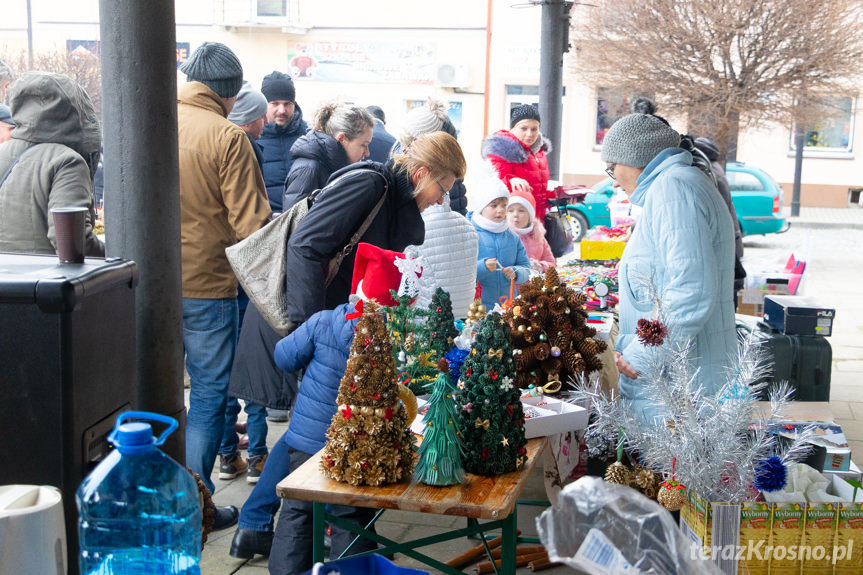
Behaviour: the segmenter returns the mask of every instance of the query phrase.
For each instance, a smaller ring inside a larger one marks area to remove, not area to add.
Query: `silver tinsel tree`
[[[792,391],[784,382],[769,390],[769,407],[760,407],[758,401],[767,384],[757,382],[770,372],[758,335],[754,334],[740,341],[738,358],[730,358],[724,384],[715,395],[706,394],[697,382],[698,369],[691,356],[692,346],[687,342],[674,341],[672,325],[662,325],[669,333],[660,345],[648,346],[649,363],[637,381],[646,388],[652,403],[663,415],[647,424],[626,400],[607,395],[598,386],[580,382],[568,397],[575,402],[591,401],[593,422],[586,433],[589,451],[600,453],[608,448],[602,444],[622,429],[626,447],[646,467],[671,477],[674,460],[676,479],[688,488],[713,501],[749,500],[756,494],[753,485],[757,463],[770,456],[779,456],[786,465],[796,460],[806,452],[805,442],[809,435],[805,433],[783,452],[778,446],[772,431],[791,399]],[[661,300],[656,298],[654,307],[657,319],[663,318]]]

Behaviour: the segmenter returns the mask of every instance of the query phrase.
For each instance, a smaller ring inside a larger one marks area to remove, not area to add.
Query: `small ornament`
[[[410,352],[414,351],[415,345],[415,337],[413,333],[410,333],[406,338],[403,346],[405,351]]]
[[[639,341],[646,346],[658,346],[662,345],[667,334],[667,328],[660,320],[651,320],[644,318],[638,320],[636,331]]]
[[[755,468],[755,476],[754,485],[758,490],[768,492],[778,491],[784,488],[787,478],[787,471],[785,466],[780,458],[775,456],[770,456],[756,463]]]
[[[509,445],[508,439],[505,437],[503,437],[503,439],[501,441],[502,446],[506,446],[505,447]]]
[[[559,347],[555,346],[554,345],[551,349],[551,356],[554,357],[560,357],[561,355],[561,351]]]
[[[616,461],[607,468],[604,478],[606,482],[624,485],[629,485],[631,477],[630,470],[624,465],[620,461]]]
[[[685,487],[675,480],[662,482],[657,497],[657,501],[664,507],[670,511],[676,511],[682,508],[686,501]]]

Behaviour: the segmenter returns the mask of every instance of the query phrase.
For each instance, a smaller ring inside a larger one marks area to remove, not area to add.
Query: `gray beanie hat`
[[[232,50],[222,43],[212,42],[203,42],[192,54],[187,60],[180,65],[180,70],[186,74],[188,81],[197,81],[206,85],[222,98],[231,98],[237,95],[243,82],[243,71],[241,63]]]
[[[680,135],[665,122],[657,117],[652,115],[635,113],[623,117],[617,120],[608,131],[602,143],[601,159],[606,162],[616,163],[637,168],[643,168],[665,149],[678,146],[680,142]]]
[[[242,87],[237,95],[237,99],[232,110],[228,116],[228,120],[239,126],[243,126],[249,124],[266,115],[268,104],[267,100],[261,92],[257,90],[248,82],[244,80]]]

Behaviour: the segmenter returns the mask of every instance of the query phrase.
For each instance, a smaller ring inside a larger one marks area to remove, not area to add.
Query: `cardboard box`
[[[584,429],[588,426],[589,413],[586,409],[549,396],[542,396],[525,398],[521,400],[525,411],[525,438],[529,439]],[[531,408],[536,415],[530,418],[527,408]]]
[[[738,302],[737,313],[745,315],[761,317],[763,313],[764,298],[768,295],[787,295],[789,292],[780,290],[770,291],[765,291],[757,289],[747,289],[738,291]]]
[[[806,296],[787,296],[770,295],[765,298],[763,320],[774,329],[784,334],[791,335],[805,335],[830,336],[832,331],[832,325],[836,310],[819,304],[814,298]]]
[[[608,343],[610,339],[610,335],[614,322],[614,314],[605,312],[595,312],[589,311],[588,316],[587,325],[596,329],[597,333],[595,338],[601,339]],[[596,321],[601,319],[601,324]]]
[[[815,426],[814,434],[809,442],[826,449],[826,456],[823,467],[823,471],[833,471],[846,472],[850,470],[851,458],[851,451],[844,433],[839,425],[829,421],[783,421],[780,428],[776,433],[780,436],[792,439],[804,429],[809,426]]]

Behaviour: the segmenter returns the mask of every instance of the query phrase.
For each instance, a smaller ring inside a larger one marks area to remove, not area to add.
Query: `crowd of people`
[[[215,508],[215,530],[239,524],[229,552],[236,557],[269,556],[272,573],[298,572],[311,568],[309,505],[277,498],[274,485],[322,447],[356,322],[345,318],[356,296],[387,302],[391,285],[366,273],[356,260],[357,243],[376,258],[421,258],[422,276],[415,305],[427,305],[436,286],[450,292],[455,317],[465,317],[479,285],[483,304],[491,309],[517,291],[517,285],[555,265],[544,227],[549,175],[539,112],[532,104],[512,108],[509,128],[489,135],[482,143],[482,156],[465,184],[467,162],[443,103],[431,100],[407,113],[397,138],[388,133],[383,109],[336,102],[321,105],[306,124],[290,74],[275,71],[264,77],[259,90],[244,78],[242,63],[228,46],[207,41],[179,67],[188,80],[177,89],[181,222],[183,343],[191,385],[186,430],[186,463],[214,493],[211,474],[218,458],[220,480],[244,475],[255,487],[241,511],[232,506]],[[621,396],[642,406],[646,422],[657,415],[639,389],[638,374],[644,367],[644,347],[635,335],[638,319],[650,316],[661,292],[664,310],[676,333],[694,344],[706,391],[712,391],[718,367],[734,349],[733,283],[736,231],[714,181],[694,166],[691,153],[679,147],[680,135],[653,109],[620,118],[606,134],[601,155],[608,173],[643,211],[620,264],[620,335],[616,346]],[[55,253],[51,207],[87,206],[87,256],[104,256],[104,245],[93,233],[93,178],[100,156],[99,123],[87,94],[68,77],[44,72],[27,72],[11,85],[9,110],[0,106],[0,251]],[[283,338],[245,298],[224,251],[315,193],[313,204],[285,245],[288,270],[284,288],[294,332]],[[266,413],[293,411],[287,432],[268,453]],[[235,427],[241,407],[245,405],[247,444],[241,445]],[[367,519],[365,511],[346,507],[335,512],[359,523]],[[333,538],[333,553],[343,550],[351,538],[343,534]],[[347,256],[328,274],[331,259],[341,251]]]

